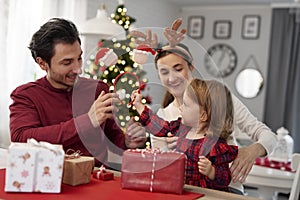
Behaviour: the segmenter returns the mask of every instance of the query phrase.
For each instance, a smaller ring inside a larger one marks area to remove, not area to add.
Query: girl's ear
[[[47,62],[44,61],[41,57],[37,57],[36,59],[36,63],[39,65],[42,70],[47,71],[48,70],[48,66]]]

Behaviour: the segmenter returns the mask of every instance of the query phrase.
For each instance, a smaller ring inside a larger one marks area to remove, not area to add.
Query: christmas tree
[[[130,36],[129,31],[130,25],[135,22],[135,19],[126,14],[127,10],[124,6],[124,4],[119,4],[114,14],[111,14],[112,22],[116,23],[123,27],[126,33],[126,40],[118,40],[114,38],[110,40],[103,40],[99,41],[98,45],[98,49],[91,55],[87,63],[87,67],[84,69],[85,77],[96,79],[100,79],[107,83],[110,87],[110,90],[115,90],[116,82],[115,84],[116,79],[120,74],[127,73],[134,73],[139,79],[139,81],[135,79],[128,81],[122,81],[122,87],[126,92],[122,101],[122,104],[118,105],[117,104],[118,110],[116,114],[117,119],[121,128],[124,128],[131,117],[135,117],[136,121],[138,119],[138,115],[134,108],[129,104],[130,100],[130,96],[132,91],[138,88],[142,91],[144,89],[148,80],[144,77],[146,73],[142,68],[142,65],[135,63],[132,59],[133,52],[132,52],[136,45],[134,41],[134,38]],[[115,52],[118,57],[118,61],[115,65],[109,66],[105,66],[104,63],[95,59],[98,51],[103,48],[107,48],[111,49]],[[150,104],[151,100],[149,96],[145,96],[142,101],[145,104]]]

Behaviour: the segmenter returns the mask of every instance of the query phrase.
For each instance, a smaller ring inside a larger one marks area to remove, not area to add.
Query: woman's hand
[[[210,160],[209,160],[204,156],[200,156],[199,159],[198,164],[198,168],[200,173],[209,177],[209,179],[214,180],[215,178],[215,169],[212,165]]]
[[[239,181],[242,183],[245,181],[248,175],[251,170],[254,163],[257,157],[263,156],[267,153],[266,152],[264,148],[261,144],[257,143],[255,143],[247,147],[239,148],[237,157],[233,162],[230,168],[232,175],[232,181],[235,182]]]

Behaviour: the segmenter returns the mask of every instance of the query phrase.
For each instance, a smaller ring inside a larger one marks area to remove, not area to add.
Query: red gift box
[[[108,172],[104,170],[94,170],[93,173],[93,177],[97,179],[106,181],[107,180],[113,180],[114,178],[114,174],[112,172]]]
[[[186,156],[184,153],[174,152],[160,152],[157,150],[148,150],[145,149],[141,150],[126,150],[123,154],[122,158],[121,179],[121,188],[126,189],[130,189],[146,191],[154,192],[169,193],[182,194],[185,181],[185,174]]]

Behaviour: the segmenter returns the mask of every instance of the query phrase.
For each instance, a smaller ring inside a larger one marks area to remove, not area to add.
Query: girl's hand
[[[204,156],[199,156],[198,167],[200,173],[209,177],[209,179],[214,180],[215,176],[215,169],[212,165],[210,160],[209,160]]]
[[[141,114],[144,109],[145,106],[142,104],[141,99],[142,101],[142,96],[139,90],[134,90],[131,95],[131,97],[132,105],[135,106],[136,109],[139,114]]]
[[[139,91],[140,90],[134,90],[131,95],[131,100],[134,106],[139,106],[137,105],[142,104],[141,99],[142,101],[142,96]]]
[[[178,137],[177,136],[173,136],[172,133],[168,133],[167,135],[168,137],[166,139],[168,149],[173,150],[175,150],[176,149]]]

